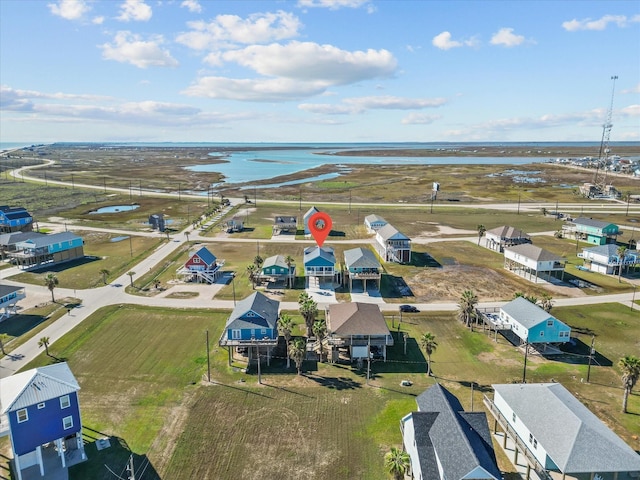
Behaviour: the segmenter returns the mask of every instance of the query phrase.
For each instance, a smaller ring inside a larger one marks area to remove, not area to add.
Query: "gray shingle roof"
[[[533,327],[550,319],[552,319],[556,322],[563,323],[554,317],[536,304],[532,303],[523,297],[519,297],[500,307],[503,311],[516,320],[523,326],[529,330]]]
[[[376,232],[379,234],[384,241],[392,239],[397,240],[411,240],[407,236],[403,234],[390,224],[386,224],[385,226],[381,228]]]
[[[279,306],[279,301],[271,299],[259,292],[255,292],[237,303],[228,320],[225,328],[243,329],[258,328],[270,328],[275,329],[277,325]],[[239,318],[245,316],[248,312],[253,312],[255,316],[248,318]]]
[[[287,264],[285,261],[285,257],[282,255],[277,255],[269,257],[268,258],[264,260],[262,267],[263,270],[268,267],[277,266],[286,269],[288,268]]]
[[[0,285],[0,298],[1,298],[17,291],[23,290],[26,288],[23,286],[16,286],[4,285]]]
[[[360,247],[351,249],[344,251],[345,265],[346,263],[347,268],[375,268],[380,269],[381,267],[380,263],[373,252],[370,249]]]
[[[486,231],[486,234],[491,234],[497,236],[501,238],[511,239],[516,238],[524,238],[529,239],[530,237],[528,234],[519,229],[509,226],[501,226]]]
[[[537,384],[503,384],[493,385],[495,392],[506,401],[516,415],[526,426],[556,465],[565,473],[618,472],[631,472],[640,471],[640,456],[590,411],[562,385],[558,383],[541,383]]]
[[[62,232],[58,233],[50,234],[25,240],[32,244],[34,248],[39,248],[51,245],[57,243],[69,241],[81,238],[77,235],[71,232]]]
[[[365,221],[369,223],[370,225],[371,223],[380,222],[387,223],[385,219],[382,217],[376,214],[370,214],[365,217]]]
[[[12,245],[27,240],[31,238],[43,237],[46,235],[36,232],[14,232],[0,235],[0,244],[5,246]]]
[[[425,417],[423,425],[414,426],[416,438],[419,436],[418,427],[428,427],[428,433],[431,449],[435,452],[443,470],[443,478],[454,480],[465,478],[472,472],[478,468],[482,468],[496,479],[501,479],[501,473],[497,465],[485,412],[465,412],[458,399],[445,388],[439,384],[435,384],[417,397],[416,401],[419,409],[418,416],[422,413],[431,414],[437,412],[437,417]],[[422,467],[422,456],[432,457],[431,452],[418,449]],[[439,475],[433,476],[422,475],[424,479],[441,478]],[[424,437],[424,432],[420,432],[420,437],[427,447]]]
[[[539,247],[535,246],[531,244],[523,244],[505,248],[505,251],[512,251],[537,262],[544,261],[562,261],[563,258]]]
[[[574,225],[583,225],[601,229],[603,229],[613,224],[609,223],[584,217],[578,217],[573,220]]]

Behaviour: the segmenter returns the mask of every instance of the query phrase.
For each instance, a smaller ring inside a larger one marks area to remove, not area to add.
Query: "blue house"
[[[616,241],[617,236],[621,234],[618,226],[614,224],[589,218],[581,217],[573,219],[573,224],[568,225],[567,228],[563,227],[563,230],[574,233],[575,237],[580,239],[585,242],[597,245],[602,245]]]
[[[0,380],[0,435],[9,435],[13,452],[15,469],[18,480],[22,480],[24,471],[31,468],[44,476],[45,457],[57,456],[63,468],[87,459],[82,438],[82,427],[78,397],[79,385],[66,362],[32,369]]]
[[[264,277],[271,278],[275,281],[283,279],[293,287],[293,281],[295,277],[295,272],[296,268],[294,264],[288,265],[284,255],[276,255],[268,258],[264,261],[261,272]]]
[[[0,233],[9,233],[19,231],[28,231],[32,230],[33,218],[24,207],[10,207],[5,205],[0,207]]]
[[[367,280],[373,280],[376,290],[380,288],[381,273],[382,269],[381,265],[373,251],[367,248],[358,247],[344,251],[344,258],[346,271],[349,281],[349,289],[352,290],[354,280],[362,280],[364,293],[367,291]]]
[[[84,243],[83,238],[71,232],[63,232],[59,233],[30,238],[16,244],[16,251],[7,253],[12,262],[22,268],[36,268],[48,264],[55,264],[69,261],[84,257],[83,247]]]
[[[0,313],[0,321],[10,316],[12,311],[15,315],[17,302],[25,298],[25,288],[21,286],[0,285],[0,309],[4,309],[4,313]]]
[[[255,348],[256,358],[262,358],[260,351],[264,351],[269,365],[272,350],[277,346],[278,338],[277,324],[279,316],[279,301],[271,299],[259,292],[255,292],[248,297],[238,302],[228,319],[219,342],[220,346],[229,348],[229,363],[232,357],[232,348],[237,353],[244,353],[248,351],[249,362],[252,363],[252,349]]]
[[[333,247],[322,247],[316,246],[314,247],[309,247],[304,249],[304,260],[305,276],[310,277],[321,277],[333,279],[335,272],[336,259]]]
[[[523,297],[519,297],[501,307],[499,316],[503,323],[510,326],[511,330],[518,336],[523,343],[532,344],[564,343],[570,341],[571,328],[567,325],[553,316],[537,305],[529,301]]]

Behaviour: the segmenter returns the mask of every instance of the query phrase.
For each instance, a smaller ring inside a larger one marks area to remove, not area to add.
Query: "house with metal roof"
[[[523,457],[540,478],[549,479],[572,478],[580,480],[607,479],[626,479],[637,478],[640,473],[640,456],[576,398],[561,383],[533,383],[529,384],[493,384],[494,394],[493,401],[485,396],[484,402],[495,419],[494,430],[497,434],[498,425],[503,431],[503,448],[509,438],[515,444],[517,459]]]
[[[12,207],[5,205],[0,206],[0,233],[8,233],[20,231],[31,231],[33,227],[33,218],[25,208],[21,207]]]
[[[376,250],[382,259],[386,262],[392,262],[405,264],[411,262],[411,242],[410,238],[403,234],[390,224],[387,224],[377,231],[375,239],[375,246]]]
[[[409,454],[411,466],[410,473],[412,479],[421,480],[459,480],[472,479],[501,480],[502,476],[498,467],[485,412],[465,412],[459,400],[445,388],[439,384],[435,384],[416,397],[418,411],[410,413],[400,420],[405,451]]]
[[[255,292],[237,303],[227,321],[219,342],[220,347],[228,347],[230,362],[232,355],[232,349],[239,349],[248,350],[250,363],[257,358],[262,358],[263,351],[269,365],[273,348],[277,347],[278,337],[277,325],[279,316],[279,301],[270,298],[260,292]],[[252,353],[251,349],[255,349],[256,357]]]
[[[71,232],[62,232],[60,233],[50,234],[26,239],[17,243],[15,251],[7,253],[11,262],[24,269],[38,268],[47,265],[62,263],[85,257],[83,249],[84,241],[81,237]]]
[[[316,213],[321,212],[314,206],[313,206],[305,213],[303,217],[304,229],[304,234],[307,235],[311,235],[308,224],[310,217]]]
[[[549,280],[553,277],[557,277],[564,278],[564,273],[565,259],[559,256],[531,244],[523,244],[504,248],[504,267],[508,270],[528,279],[534,283],[538,283],[539,279],[545,280]]]
[[[67,364],[63,362],[30,370],[0,379],[0,436],[9,435],[14,458],[13,460],[18,480],[22,480],[28,469],[45,476],[45,459],[56,455],[63,468],[86,459],[82,437],[82,425],[78,397],[79,385]],[[29,474],[31,478],[37,475]]]
[[[0,321],[11,316],[13,314],[17,314],[17,303],[26,297],[25,292],[25,287],[21,286],[0,285],[0,309],[5,310],[0,313]]]
[[[221,273],[221,268],[224,264],[224,260],[218,259],[207,247],[203,246],[191,254],[183,266],[176,272],[183,277],[184,281],[189,281],[201,283],[208,283],[212,284],[217,281]]]
[[[566,223],[563,227],[563,233],[567,236],[571,236],[585,242],[597,245],[603,245],[609,243],[615,243],[617,236],[622,234],[618,226],[607,222],[584,217],[579,217],[570,222]]]
[[[16,232],[0,234],[0,259],[4,259],[8,257],[8,253],[16,251],[16,245],[21,242],[28,239],[42,237],[46,235],[41,233],[30,231],[26,232]]]
[[[542,308],[523,297],[517,297],[500,308],[499,317],[502,323],[509,326],[511,330],[519,337],[522,343],[533,344],[564,343],[570,341],[571,329],[570,327],[547,312]]]
[[[375,233],[381,228],[385,226],[388,222],[382,217],[376,214],[370,214],[365,217],[364,223],[369,233]]]
[[[619,268],[628,268],[636,265],[640,263],[640,253],[636,250],[626,250],[624,257],[621,259],[618,255],[618,245],[610,243],[608,244],[586,248],[580,253],[578,253],[578,257],[583,259],[584,263],[584,268],[594,272],[606,274],[613,274],[618,273]]]
[[[501,226],[485,231],[485,246],[490,249],[499,252],[503,252],[504,248],[522,244],[528,244],[532,242],[530,236],[521,230],[510,226]]]
[[[291,287],[294,281],[296,268],[294,264],[289,265],[286,260],[286,257],[282,255],[275,255],[264,260],[261,271],[262,276],[274,280],[272,281],[285,280]]]
[[[325,314],[327,330],[326,341],[331,349],[330,358],[334,360],[338,358],[340,348],[348,347],[351,359],[366,358],[370,355],[371,347],[380,350],[385,361],[387,357],[387,347],[393,345],[394,341],[378,305],[358,302],[331,304],[326,307]]]
[[[319,277],[327,279],[333,279],[335,275],[335,269],[336,261],[334,247],[324,247],[314,246],[316,247],[305,247],[303,259],[306,277]]]
[[[367,248],[358,247],[344,251],[344,258],[346,271],[345,280],[348,278],[349,290],[353,289],[353,280],[362,281],[363,287],[363,291],[367,292],[367,281],[373,281],[376,289],[380,290],[380,284],[382,267],[374,252]]]

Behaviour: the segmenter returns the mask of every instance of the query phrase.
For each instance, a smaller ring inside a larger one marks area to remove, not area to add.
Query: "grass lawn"
[[[243,374],[244,363],[236,361],[229,368],[226,351],[216,346],[228,312],[176,310],[128,306],[110,306],[98,312],[49,348],[52,356],[68,361],[82,388],[80,395],[87,440],[110,435],[117,448],[97,452],[89,446],[90,461],[72,468],[71,479],[111,479],[103,464],[119,472],[132,451],[139,467],[149,461],[149,478],[200,479],[252,478],[263,479],[385,478],[382,459],[389,446],[400,446],[399,418],[415,409],[415,396],[437,380],[459,397],[466,410],[471,408],[471,386],[474,382],[474,410],[482,409],[482,394],[490,392],[490,384],[521,381],[524,356],[503,338],[465,329],[450,313],[405,314],[398,334],[398,316],[387,318],[396,342],[386,362],[373,362],[368,386],[365,368],[358,370],[355,365],[304,362],[305,377],[286,370],[284,358],[274,358],[263,370],[263,385],[257,385],[255,367]],[[578,337],[576,351],[555,360],[529,355],[527,381],[561,381],[629,443],[640,431],[635,414],[621,415],[622,388],[615,364],[620,355],[637,351],[640,323],[633,313],[618,304],[554,310],[554,315],[570,324]],[[439,346],[432,357],[435,379],[425,377],[426,360],[415,339],[428,330],[435,335]],[[579,381],[586,376],[586,357],[578,355],[594,333],[599,364],[592,366],[590,385]],[[210,335],[212,383],[206,382],[205,330]],[[635,391],[629,402],[630,412],[640,412],[640,395]],[[46,364],[54,360],[42,354],[29,367]],[[413,380],[413,387],[399,387],[402,379]],[[508,473],[514,469],[505,462],[501,466]],[[0,445],[4,451],[8,445],[3,438]],[[405,353],[404,332],[408,334]]]
[[[137,263],[150,252],[166,240],[162,237],[153,237],[131,236],[131,242],[120,234],[78,230],[75,233],[83,238],[85,243],[84,249],[85,257],[76,261],[68,262],[12,276],[11,279],[15,281],[33,284],[43,284],[43,277],[50,272],[55,273],[58,278],[60,287],[77,289],[92,288],[103,285],[103,275],[99,272],[103,269],[108,269],[107,282],[125,273],[131,265]]]

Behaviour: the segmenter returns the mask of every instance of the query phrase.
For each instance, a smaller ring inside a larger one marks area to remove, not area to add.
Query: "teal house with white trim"
[[[606,222],[583,217],[579,217],[573,220],[573,228],[575,237],[590,244],[599,245],[604,245],[608,243],[614,243],[618,235],[622,233],[617,225]]]
[[[499,315],[503,323],[510,326],[511,331],[515,333],[520,339],[522,343],[533,344],[565,343],[570,341],[571,331],[570,327],[537,305],[523,297],[519,297],[501,307]]]

